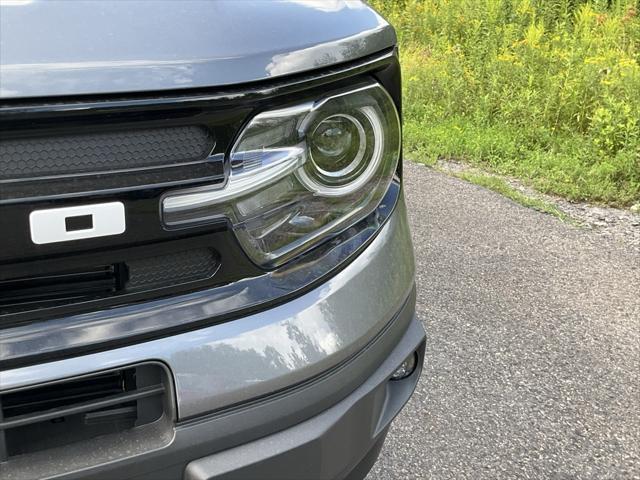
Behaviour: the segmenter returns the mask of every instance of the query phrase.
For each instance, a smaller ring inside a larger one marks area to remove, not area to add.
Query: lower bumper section
[[[377,457],[389,425],[413,392],[419,376],[421,364],[411,376],[399,381],[389,380],[390,375],[411,352],[418,350],[421,363],[424,352],[424,332],[418,322],[414,320],[400,343],[384,363],[368,380],[349,396],[319,415],[297,425],[274,434],[237,447],[190,462],[187,466],[184,476],[185,480],[229,480],[270,479],[275,480],[328,479],[350,479],[363,478]]]
[[[343,374],[352,375],[369,353],[375,353],[377,341],[341,368],[314,382],[251,404],[245,405],[214,415],[198,418],[176,425],[173,438],[165,447],[106,462],[89,468],[66,465],[67,473],[54,473],[61,460],[55,451],[26,468],[0,467],[6,479],[44,478],[98,480],[180,480],[359,480],[364,478],[377,458],[390,423],[412,394],[421,372],[425,345],[425,332],[420,322],[411,317],[399,341],[391,351],[355,389],[327,407],[310,415],[310,398],[319,397],[328,386],[333,389],[335,380],[344,382]],[[412,352],[418,352],[419,361],[414,373],[401,380],[390,380],[393,373]],[[91,456],[93,452],[78,444],[77,449],[84,452],[83,456]]]

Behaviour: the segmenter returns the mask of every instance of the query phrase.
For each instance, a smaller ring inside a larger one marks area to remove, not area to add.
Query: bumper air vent
[[[169,389],[168,379],[163,368],[155,364],[146,364],[125,369],[62,381],[0,394],[0,462],[19,456],[88,441],[101,436],[118,434],[156,422],[164,416],[170,416]]]

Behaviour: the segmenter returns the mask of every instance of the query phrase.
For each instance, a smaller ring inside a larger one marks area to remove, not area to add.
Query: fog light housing
[[[401,380],[406,378],[412,375],[416,368],[418,364],[418,356],[417,352],[413,352],[412,354],[407,357],[393,373],[390,379],[393,380]]]

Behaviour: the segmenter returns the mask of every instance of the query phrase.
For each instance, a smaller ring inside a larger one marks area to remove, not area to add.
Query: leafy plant
[[[371,0],[372,4],[396,26],[400,43],[404,90],[405,150],[408,156],[427,162],[446,156],[461,159],[496,172],[518,176],[540,190],[565,196],[574,200],[586,200],[617,205],[630,205],[640,201],[640,2],[632,0],[407,0],[397,1]]]

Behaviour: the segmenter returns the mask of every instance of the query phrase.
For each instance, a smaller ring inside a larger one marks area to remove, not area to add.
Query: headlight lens
[[[343,114],[336,114],[322,120],[315,128],[310,137],[310,154],[315,170],[329,181],[347,179],[366,161],[365,156],[367,141],[364,127],[360,121],[351,115]]]
[[[264,112],[255,116],[241,133],[230,155],[231,173],[224,189],[205,188],[172,193],[163,199],[163,220],[168,227],[184,226],[224,217],[230,220],[237,237],[248,255],[257,263],[266,267],[276,266],[332,235],[347,228],[374,210],[389,186],[397,165],[400,146],[400,130],[398,114],[388,93],[377,83],[370,83],[351,90],[336,93],[320,100]]]

